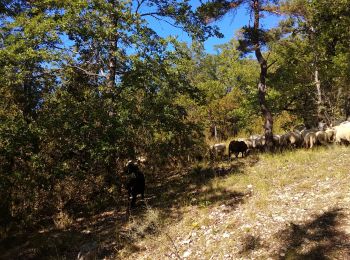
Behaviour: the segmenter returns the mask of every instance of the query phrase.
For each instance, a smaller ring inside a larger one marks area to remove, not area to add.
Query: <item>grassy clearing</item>
[[[133,248],[124,248],[119,251],[119,257],[131,259],[162,259],[166,258],[183,259],[268,259],[322,259],[322,257],[335,257],[341,259],[350,256],[349,222],[350,182],[350,151],[348,147],[330,147],[308,151],[304,150],[292,151],[281,154],[273,154],[255,155],[229,163],[223,163],[212,172],[208,165],[198,165],[191,173],[169,184],[172,188],[151,205],[138,220],[141,223],[148,223],[154,218],[152,232],[142,227],[142,232],[138,232],[138,238],[132,240]],[[131,230],[130,226],[125,228]]]

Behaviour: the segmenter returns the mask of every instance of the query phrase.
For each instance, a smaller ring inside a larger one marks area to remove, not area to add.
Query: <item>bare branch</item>
[[[274,65],[277,61],[276,59],[275,61],[274,61],[270,64],[267,66],[267,70],[268,69]]]
[[[184,30],[184,28],[180,26],[174,24],[170,22],[165,19],[163,19],[159,17],[158,17],[155,15],[149,15],[152,17],[160,21],[162,21],[169,24],[170,25],[176,28],[178,28]]]
[[[107,76],[105,75],[97,74],[86,70],[78,66],[74,65],[65,65],[68,67],[74,68],[79,70],[85,73],[86,75],[91,76],[103,77],[106,78]]]
[[[140,14],[141,17],[148,16],[160,15],[160,13],[158,12],[148,12],[150,13],[146,13]]]
[[[268,62],[269,57],[271,53],[270,50],[267,55],[266,59]]]
[[[139,11],[139,10],[144,2],[146,1],[144,0],[137,0],[137,6],[135,12],[137,15]]]

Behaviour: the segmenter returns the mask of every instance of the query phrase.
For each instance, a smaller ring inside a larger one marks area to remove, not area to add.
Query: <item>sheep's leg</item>
[[[131,208],[134,208],[136,204],[136,195],[133,194],[132,197],[131,202],[130,206],[131,204]]]
[[[130,199],[132,196],[132,191],[130,187],[128,187],[128,198]]]

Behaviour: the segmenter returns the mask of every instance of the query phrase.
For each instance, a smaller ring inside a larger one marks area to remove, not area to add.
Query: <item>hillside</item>
[[[227,175],[215,177],[205,182],[198,183],[190,181],[183,188],[184,194],[174,190],[173,201],[169,209],[151,206],[145,214],[145,219],[141,221],[138,216],[124,230],[139,229],[139,236],[134,236],[135,240],[120,252],[121,258],[136,259],[162,259],[166,258],[183,259],[299,259],[348,259],[350,255],[350,174],[349,147],[333,147],[311,151],[298,150],[280,155],[265,155],[253,156],[233,162],[232,170]],[[197,176],[206,172],[197,170]],[[148,235],[146,230],[154,232]],[[163,197],[159,197],[160,205]]]
[[[148,179],[146,201],[146,207],[139,206],[127,219],[124,211],[119,213],[114,209],[92,217],[77,219],[67,230],[42,230],[28,235],[9,238],[0,244],[0,259],[19,258],[38,258],[69,259],[74,258],[80,253],[93,258],[120,259],[284,259],[348,259],[350,255],[350,171],[349,148],[335,146],[310,151],[300,150],[273,155],[261,154],[214,165],[196,165],[190,171],[169,174],[167,179]]]

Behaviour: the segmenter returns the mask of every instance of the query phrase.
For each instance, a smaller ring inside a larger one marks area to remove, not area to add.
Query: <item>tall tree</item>
[[[194,13],[189,5],[188,1],[178,1],[174,0],[168,1],[148,0],[144,1],[136,0],[131,1],[127,0],[102,0],[80,1],[75,0],[65,5],[65,13],[63,17],[65,21],[64,31],[66,32],[72,42],[74,47],[78,50],[77,63],[71,65],[90,76],[98,77],[109,88],[109,92],[113,92],[129,69],[132,64],[132,57],[147,58],[157,53],[161,53],[166,47],[165,41],[161,39],[156,30],[150,25],[149,21],[153,19],[165,23],[169,23],[175,27],[180,28],[188,32],[195,37],[201,39],[214,34],[219,34],[215,28],[205,26]],[[121,92],[119,87],[117,92]]]
[[[1,192],[0,210],[6,213],[0,216],[0,223],[5,217],[6,225],[11,217],[30,219],[41,214],[53,214],[60,204],[59,211],[76,206],[92,210],[91,204],[99,206],[110,199],[120,198],[119,193],[113,194],[113,185],[120,185],[120,181],[113,181],[121,171],[124,159],[136,157],[139,153],[150,153],[154,159],[180,157],[193,150],[193,144],[203,143],[200,126],[187,118],[186,108],[179,100],[183,95],[195,100],[200,92],[187,80],[185,67],[181,67],[179,60],[188,58],[178,50],[178,42],[173,38],[162,38],[148,20],[155,19],[188,31],[193,37],[202,39],[218,31],[204,25],[192,10],[188,1],[131,0],[105,0],[39,1],[5,0],[0,2],[0,72],[7,77],[0,77],[0,180]],[[43,204],[40,200],[49,201]]]
[[[272,149],[273,145],[273,118],[266,101],[267,88],[266,81],[269,66],[267,59],[264,55],[262,49],[268,39],[268,31],[262,30],[260,20],[264,13],[275,13],[276,9],[278,9],[278,0],[271,1],[267,0],[238,0],[234,1],[220,0],[214,0],[206,3],[199,7],[199,12],[204,20],[208,22],[212,20],[219,19],[230,11],[238,10],[236,9],[241,6],[246,6],[253,17],[253,26],[249,25],[242,28],[243,39],[239,40],[241,44],[240,49],[245,52],[254,52],[260,66],[260,74],[257,88],[258,92],[258,96],[261,112],[264,119],[264,126],[267,149]]]
[[[294,66],[295,73],[290,74],[286,82],[303,82],[304,88],[304,97],[312,97],[307,102],[316,108],[309,111],[306,122],[314,124],[325,122],[330,123],[341,116],[340,105],[346,114],[347,84],[348,79],[345,72],[349,63],[345,60],[349,52],[347,47],[349,40],[349,30],[348,19],[349,7],[346,1],[335,1],[331,3],[327,1],[316,1],[294,0],[292,1],[284,1],[281,9],[288,17],[289,22],[284,23],[285,29],[289,30],[290,34],[283,40],[284,44],[274,46],[281,54],[289,52],[289,56],[281,68],[280,72]],[[302,73],[296,73],[296,70],[300,70],[296,66],[306,68]],[[295,62],[290,62],[293,58]],[[292,85],[289,89],[293,89]]]
[[[322,73],[326,74],[325,78],[329,83],[327,97],[330,92],[337,92],[336,98],[332,102],[340,107],[342,116],[343,116],[347,119],[350,115],[350,89],[349,89],[350,53],[349,49],[350,43],[350,5],[348,0],[338,0],[330,2],[323,0],[319,1],[313,0],[308,3],[311,11],[311,17],[310,22],[314,30],[314,37],[316,42],[323,47],[325,56],[323,66],[325,68]],[[328,73],[330,71],[333,73]]]

